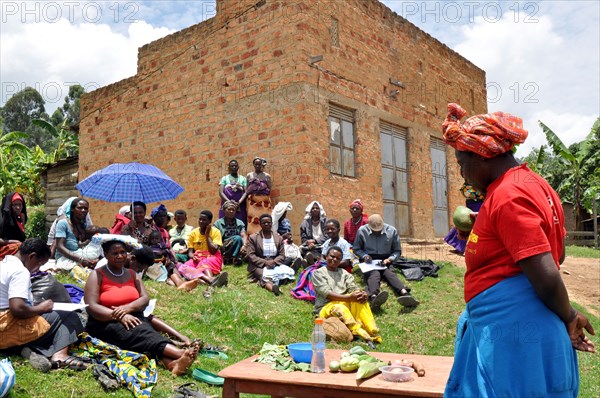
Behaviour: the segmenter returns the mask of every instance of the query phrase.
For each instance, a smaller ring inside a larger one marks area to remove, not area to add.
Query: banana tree
[[[69,129],[66,117],[60,127],[56,127],[47,121],[40,119],[36,119],[32,120],[32,124],[46,129],[51,135],[51,136],[56,138],[57,142],[57,146],[51,155],[51,162],[57,162],[62,159],[66,158],[71,155],[77,154],[79,148],[77,135],[72,133]]]
[[[583,172],[589,165],[590,163],[598,160],[594,158],[598,155],[592,149],[596,144],[598,133],[600,126],[600,116],[594,124],[590,132],[584,141],[579,143],[579,147],[577,151],[571,151],[550,128],[540,121],[538,122],[546,136],[549,145],[555,155],[560,157],[564,162],[570,166],[569,175],[562,182],[558,190],[560,192],[561,188],[570,186],[572,190],[575,216],[576,229],[581,231],[581,215],[585,212],[583,204],[583,180],[589,178]]]
[[[13,190],[20,180],[19,170],[16,166],[21,163],[22,158],[21,155],[29,152],[31,150],[20,141],[29,138],[26,133],[14,131],[3,135],[0,127],[0,195],[4,195]],[[0,116],[0,126],[2,125],[2,119]]]

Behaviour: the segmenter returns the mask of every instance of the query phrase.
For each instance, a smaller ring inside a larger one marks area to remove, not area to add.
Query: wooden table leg
[[[239,392],[236,391],[236,384],[235,380],[227,379],[225,379],[223,386],[222,394],[222,398],[239,398]]]

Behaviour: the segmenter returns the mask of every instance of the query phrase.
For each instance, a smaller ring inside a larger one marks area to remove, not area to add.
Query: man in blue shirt
[[[416,306],[420,303],[411,296],[408,290],[389,266],[401,256],[401,248],[399,236],[395,228],[389,225],[384,223],[382,217],[378,214],[372,214],[368,220],[368,224],[360,227],[353,245],[354,254],[364,263],[373,263],[373,260],[380,260],[380,265],[386,268],[379,270],[374,270],[364,273],[367,286],[367,291],[372,310],[377,311],[380,307],[388,299],[388,293],[380,290],[380,284],[382,279],[387,282],[394,292],[398,297],[398,301],[402,306],[411,308]]]

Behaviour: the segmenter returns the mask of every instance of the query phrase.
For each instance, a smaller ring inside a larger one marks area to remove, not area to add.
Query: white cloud
[[[545,137],[536,121],[541,120],[553,129],[566,145],[583,140],[600,112],[598,46],[598,20],[591,17],[587,26],[578,24],[584,21],[572,21],[568,25],[564,18],[569,19],[569,13],[562,16],[540,12],[535,23],[515,23],[512,15],[505,15],[499,22],[491,23],[480,16],[472,23],[461,28],[462,38],[454,48],[458,52],[486,71],[488,87],[488,108],[490,112],[501,110],[523,117],[525,127],[529,132],[529,137],[520,150],[523,155],[545,143]],[[553,11],[567,11],[562,7]]]
[[[2,35],[0,41],[2,96],[0,103],[4,103],[11,95],[27,86],[35,87],[45,98],[47,112],[51,113],[55,108],[61,105],[68,92],[68,85],[77,83],[83,86],[89,91],[137,74],[137,49],[145,44],[174,32],[171,28],[155,27],[143,21],[128,24],[126,32],[117,32],[113,26],[106,24],[82,23],[74,24],[69,22],[67,18],[63,18],[54,23],[43,22],[31,23],[8,22],[2,25]]]

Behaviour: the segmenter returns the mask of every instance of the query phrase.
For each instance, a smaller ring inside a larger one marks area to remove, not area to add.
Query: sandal
[[[210,286],[203,292],[203,297],[208,298],[210,298],[214,292],[214,287]]]
[[[73,356],[68,356],[63,360],[51,361],[51,369],[67,369],[79,371],[86,370],[87,368],[87,364],[81,358]]]
[[[215,374],[200,368],[195,368],[192,373],[192,377],[197,380],[204,382],[210,385],[221,386],[224,384],[224,378],[220,377]]]
[[[119,388],[120,384],[116,378],[105,365],[101,364],[95,364],[93,367],[93,374],[100,384],[105,391],[111,391],[115,390]]]
[[[208,398],[209,396],[199,391],[195,383],[191,382],[182,385],[178,387],[174,390],[175,394],[174,394],[173,398]]]
[[[213,359],[218,359],[227,360],[228,356],[223,352],[218,350],[203,349],[199,350],[198,355]]]

